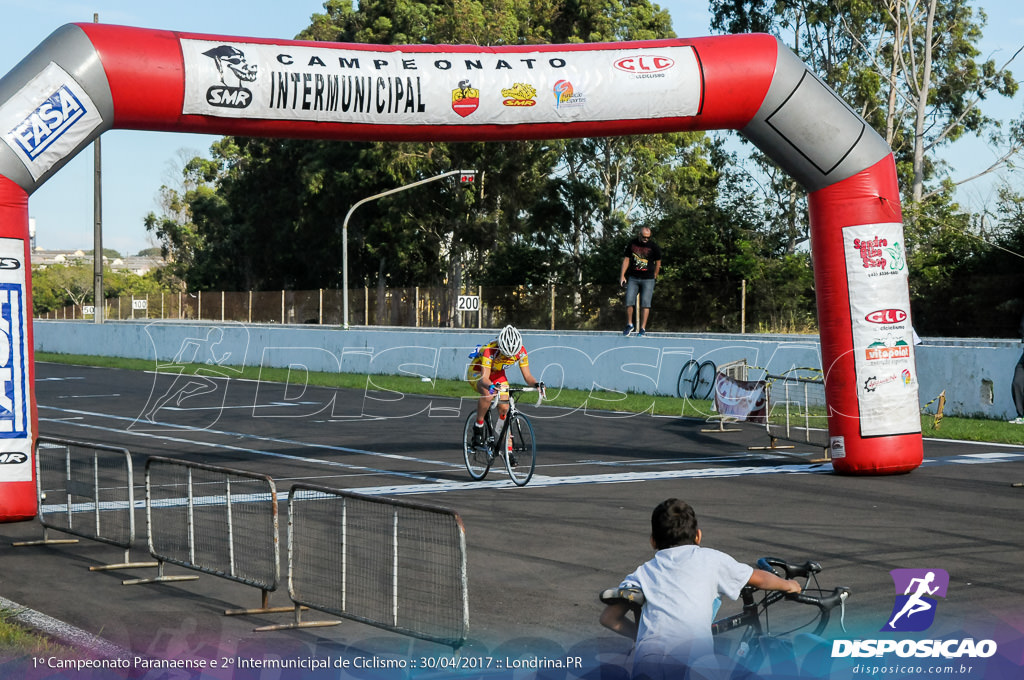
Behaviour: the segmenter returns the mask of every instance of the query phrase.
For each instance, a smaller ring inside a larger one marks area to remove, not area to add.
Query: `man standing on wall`
[[[644,226],[626,247],[620,273],[620,285],[626,289],[626,309],[627,323],[622,334],[627,336],[634,330],[634,305],[639,294],[641,313],[639,323],[638,337],[646,335],[646,327],[649,315],[655,282],[660,272],[662,254],[660,248],[651,238],[651,229]]]

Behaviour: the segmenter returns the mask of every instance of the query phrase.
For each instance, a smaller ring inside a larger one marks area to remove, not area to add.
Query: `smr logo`
[[[893,609],[888,623],[880,630],[887,631],[920,632],[930,627],[934,621],[937,604],[936,596],[945,598],[949,583],[949,575],[944,569],[897,569],[890,572],[893,579],[896,593]]]
[[[245,108],[252,102],[253,96],[252,91],[242,86],[242,83],[250,83],[256,80],[258,67],[254,64],[249,64],[244,53],[238,48],[228,45],[221,45],[202,53],[214,61],[222,85],[209,87],[206,94],[207,103],[214,106],[240,109]],[[226,82],[230,79],[237,79],[237,84]]]

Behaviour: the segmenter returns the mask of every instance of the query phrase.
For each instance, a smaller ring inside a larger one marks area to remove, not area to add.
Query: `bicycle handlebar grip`
[[[806,593],[788,593],[785,598],[804,604],[813,605],[824,611],[831,610],[840,604],[851,592],[848,587],[837,587],[828,595],[820,597],[804,594]]]

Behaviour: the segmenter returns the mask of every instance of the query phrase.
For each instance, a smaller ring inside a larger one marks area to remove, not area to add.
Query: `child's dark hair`
[[[696,515],[692,507],[687,503],[675,498],[670,498],[657,506],[651,516],[652,534],[656,549],[660,550],[677,546],[695,544],[698,527]]]

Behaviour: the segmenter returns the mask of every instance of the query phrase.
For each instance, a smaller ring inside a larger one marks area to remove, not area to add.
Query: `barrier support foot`
[[[271,613],[285,613],[294,610],[294,606],[287,606],[269,607],[269,595],[270,591],[262,588],[262,594],[261,607],[248,609],[239,609],[225,610],[224,615],[227,616],[250,615],[255,615]],[[306,609],[304,606],[300,609]]]
[[[198,580],[199,576],[190,575],[168,576],[164,575],[164,562],[161,560],[155,564],[158,570],[157,576],[150,578],[123,580],[121,584],[127,586],[154,583],[174,582]]]
[[[292,609],[294,612],[294,622],[285,624],[276,624],[254,628],[254,632],[265,632],[303,628],[320,627],[327,627],[340,625],[342,621],[331,621],[327,620],[306,622],[301,621],[301,611],[307,608],[297,604]]]
[[[12,547],[23,547],[49,545],[76,544],[80,541],[77,539],[50,539],[48,536],[48,528],[44,524],[43,529],[43,537],[41,540],[14,542],[11,543]]]

